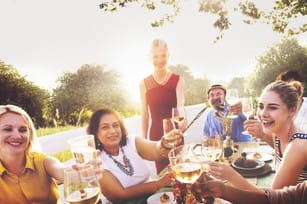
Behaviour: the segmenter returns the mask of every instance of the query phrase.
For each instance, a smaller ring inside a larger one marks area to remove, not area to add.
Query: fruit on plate
[[[170,198],[169,195],[168,195],[165,193],[163,193],[160,197],[160,202],[161,204],[168,203],[170,202]]]
[[[253,158],[256,159],[261,159],[262,157],[262,155],[260,153],[256,152],[254,153],[253,154]]]

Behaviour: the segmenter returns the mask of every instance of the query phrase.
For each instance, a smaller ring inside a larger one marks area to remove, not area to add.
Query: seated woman
[[[170,147],[163,137],[162,137],[160,141],[149,141],[141,137],[137,137],[128,133],[120,116],[115,110],[109,109],[101,109],[93,113],[87,130],[88,134],[92,134],[95,136],[96,146],[97,149],[101,150],[101,157],[103,166],[105,170],[101,179],[100,178],[101,190],[106,199],[104,201],[107,199],[113,203],[126,203],[127,201],[155,193],[156,191],[165,186],[171,181],[171,177],[166,175],[159,179],[154,181],[150,181],[150,172],[145,162],[145,160],[157,161],[163,158],[167,157]],[[176,146],[182,142],[182,136],[179,130],[174,130],[167,134],[172,134],[176,139]]]
[[[0,187],[0,203],[60,203],[60,195],[58,187],[54,179],[59,181],[63,181],[64,171],[64,166],[57,159],[38,152],[38,146],[35,128],[31,119],[25,111],[19,107],[12,105],[0,105]]]
[[[298,82],[288,84],[282,81],[276,81],[266,86],[261,95],[259,100],[258,115],[264,133],[268,135],[272,135],[276,154],[276,164],[277,170],[271,186],[274,189],[279,189],[285,186],[294,185],[307,179],[307,162],[306,158],[307,154],[307,134],[304,132],[294,124],[294,119],[301,102],[300,97],[302,89],[303,90],[302,86],[297,84]],[[221,163],[214,162],[210,164],[210,171],[213,176],[220,179],[227,179],[233,184],[237,186],[256,190],[256,188],[248,182],[239,174],[228,165]]]

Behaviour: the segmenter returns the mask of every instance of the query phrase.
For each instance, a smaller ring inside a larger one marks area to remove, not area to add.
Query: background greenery
[[[32,118],[37,128],[72,126],[82,126],[87,123],[93,111],[103,107],[107,107],[116,109],[125,117],[140,114],[140,107],[133,103],[130,96],[128,95],[129,91],[122,85],[122,77],[117,71],[108,69],[102,65],[97,65],[83,64],[75,73],[67,72],[57,78],[57,87],[50,91],[43,89],[21,76],[13,65],[9,65],[0,60],[0,104],[15,104],[20,106],[26,110]],[[307,50],[306,46],[301,46],[295,38],[288,39],[286,38],[267,50],[260,56],[258,56],[257,63],[252,73],[246,77],[236,77],[231,80],[227,86],[233,88],[238,88],[240,97],[249,96],[258,96],[265,85],[275,80],[276,76],[281,72],[290,69],[295,69],[299,71],[303,79],[307,79]],[[190,105],[202,103],[207,103],[206,91],[212,82],[205,75],[201,77],[195,77],[187,65],[169,65],[170,70],[181,75],[184,79],[186,83],[185,97],[186,105]],[[225,67],[225,73],[230,72],[232,68]]]

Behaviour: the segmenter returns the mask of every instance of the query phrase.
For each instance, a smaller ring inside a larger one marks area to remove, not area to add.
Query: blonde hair
[[[168,50],[168,46],[166,42],[164,40],[157,38],[152,41],[150,52],[151,51],[152,52],[154,48],[159,47],[163,47],[167,50]]]
[[[34,150],[36,151],[40,151],[41,149],[40,145],[37,139],[36,131],[35,127],[31,118],[26,111],[19,107],[15,105],[7,104],[9,105],[0,105],[0,117],[6,113],[14,113],[19,115],[22,116],[25,120],[29,129],[29,144],[27,148],[26,149],[26,153],[28,153]]]

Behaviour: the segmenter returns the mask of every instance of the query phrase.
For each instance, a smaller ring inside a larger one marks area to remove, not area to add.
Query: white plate
[[[236,168],[237,169],[241,170],[245,170],[249,171],[256,170],[262,168],[265,164],[265,162],[260,160],[253,160],[255,161],[259,164],[255,167],[253,168],[246,168],[235,165],[235,159],[232,163],[232,166]]]
[[[248,153],[247,156],[248,159],[258,159],[258,160],[266,162],[269,161],[273,160],[273,158],[274,158],[272,154],[262,153],[257,153],[261,155],[261,156],[260,158],[256,158],[254,157],[255,151],[254,153],[250,152],[252,153]]]
[[[169,197],[170,198],[168,203],[163,203],[166,204],[174,204],[174,197],[172,192],[160,192],[155,194],[154,194],[147,198],[147,203],[150,204],[160,204],[160,198],[164,193],[168,195]]]

